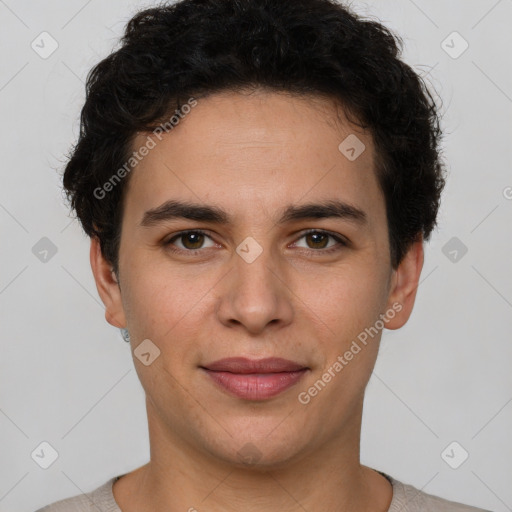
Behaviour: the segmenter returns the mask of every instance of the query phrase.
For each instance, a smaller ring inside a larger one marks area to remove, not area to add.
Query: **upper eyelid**
[[[301,239],[307,235],[313,233],[318,233],[323,234],[329,236],[334,239],[338,243],[340,243],[345,245],[349,244],[347,240],[344,236],[340,234],[334,233],[328,230],[311,228],[304,231],[300,231],[296,236],[296,241]],[[322,252],[320,250],[316,252]],[[297,242],[292,242],[295,243]]]

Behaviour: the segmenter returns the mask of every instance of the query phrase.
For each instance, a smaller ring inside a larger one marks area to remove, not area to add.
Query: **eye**
[[[302,235],[298,240],[304,239],[306,242],[306,249],[311,249],[315,252],[330,253],[339,250],[349,244],[341,237],[322,230],[310,230]],[[328,245],[329,239],[334,240],[335,243]],[[297,246],[297,242],[293,245]]]
[[[177,245],[178,250],[185,251],[191,253],[195,253],[198,249],[204,248],[203,245],[205,238],[209,238],[211,241],[211,237],[201,230],[195,230],[193,231],[187,231],[179,233],[168,240],[163,244],[167,246]],[[178,241],[181,243],[181,247],[173,242]],[[214,247],[215,243],[212,242],[208,247]]]

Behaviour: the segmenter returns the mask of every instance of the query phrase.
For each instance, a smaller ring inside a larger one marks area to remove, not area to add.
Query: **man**
[[[423,261],[423,244],[434,228],[445,176],[438,149],[441,135],[435,104],[419,77],[398,58],[398,39],[379,23],[360,19],[345,7],[329,0],[185,0],[138,13],[128,24],[121,48],[97,65],[89,77],[80,137],[64,173],[64,187],[91,242],[91,265],[108,323],[120,328],[132,347],[136,370],[145,391],[150,441],[150,462],[128,474],[116,476],[90,494],[61,501],[40,510],[181,511],[383,511],[474,511],[478,509],[425,494],[385,474],[360,464],[359,447],[364,392],[376,360],[382,329],[402,328],[412,312]]]

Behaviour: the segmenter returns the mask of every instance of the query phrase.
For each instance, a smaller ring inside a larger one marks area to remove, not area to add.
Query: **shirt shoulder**
[[[122,512],[115,501],[112,490],[113,483],[122,475],[112,478],[104,484],[89,493],[75,496],[58,501],[39,509],[34,512],[98,512],[99,509],[103,512]]]
[[[388,512],[491,512],[491,511],[452,501],[426,493],[412,486],[401,482],[386,474],[378,471],[389,480],[393,488],[393,497]],[[115,501],[112,490],[113,484],[123,475],[119,475],[111,479],[90,493],[79,495],[55,502],[37,510],[36,512],[96,512],[100,510],[104,512],[122,512]]]
[[[411,485],[405,484],[387,475],[383,475],[389,479],[393,487],[393,497],[388,512],[491,512],[491,511],[452,501],[440,497],[425,493]]]

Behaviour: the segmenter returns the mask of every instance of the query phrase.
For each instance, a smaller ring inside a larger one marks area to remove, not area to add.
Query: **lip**
[[[281,358],[268,358],[256,360],[240,357],[219,360],[201,367],[217,385],[230,394],[246,400],[263,400],[271,398],[283,392],[298,382],[309,369],[303,365]]]
[[[256,360],[243,357],[234,357],[232,358],[227,358],[216,361],[203,366],[203,368],[214,371],[219,371],[243,374],[289,372],[301,370],[306,368],[305,366],[295,362],[286,359],[273,357]]]

